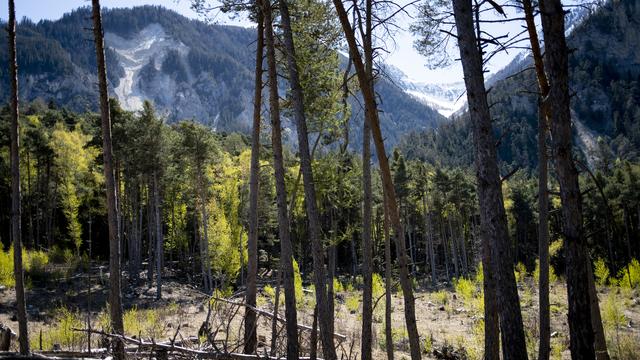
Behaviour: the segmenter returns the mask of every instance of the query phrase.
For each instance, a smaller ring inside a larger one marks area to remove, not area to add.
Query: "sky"
[[[410,15],[416,12],[416,8],[408,8],[409,15],[403,14],[398,17],[396,21],[400,28],[394,35],[394,41],[387,42],[389,54],[384,55],[384,61],[400,69],[413,81],[429,83],[450,83],[462,81],[462,71],[459,62],[455,62],[449,67],[436,70],[430,70],[425,67],[425,59],[413,47],[414,37],[408,29],[411,23],[415,21]],[[26,16],[34,21],[44,19],[55,20],[60,18],[65,13],[82,6],[90,6],[90,1],[86,0],[17,0],[16,4],[17,18],[21,19]],[[198,14],[190,9],[190,0],[102,0],[101,5],[108,8],[121,7],[130,7],[148,4],[161,5],[190,18],[198,18]],[[497,71],[508,63],[513,57],[514,53],[500,55],[494,58],[488,66],[490,72]],[[231,19],[221,13],[215,19],[219,23],[242,26],[252,26],[250,22],[245,19]],[[512,33],[519,31],[520,25],[514,23],[507,25],[503,25],[499,31]],[[0,1],[0,18],[6,20],[8,15],[7,5],[6,1]],[[399,0],[399,4],[406,4],[411,0]],[[454,57],[457,49],[452,50]]]

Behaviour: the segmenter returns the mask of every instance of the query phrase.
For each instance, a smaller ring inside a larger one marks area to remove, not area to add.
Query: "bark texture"
[[[93,33],[96,52],[98,80],[100,102],[101,122],[103,141],[103,156],[107,203],[107,211],[109,238],[109,262],[110,280],[109,299],[112,331],[116,334],[122,335],[124,331],[122,312],[121,283],[120,262],[121,261],[119,231],[118,226],[117,201],[113,163],[113,153],[111,135],[111,123],[105,61],[104,40],[100,4],[99,0],[92,0]],[[125,359],[124,345],[121,340],[113,339],[113,349],[114,359]]]
[[[289,219],[287,215],[287,204],[285,180],[285,172],[282,147],[281,127],[278,90],[276,63],[275,44],[273,30],[272,13],[271,4],[264,3],[265,41],[267,56],[269,87],[270,85],[269,103],[270,109],[275,180],[276,186],[276,199],[278,211],[278,218],[281,252],[281,271],[285,297],[285,311],[287,339],[287,359],[299,359],[299,349],[297,329],[297,319],[293,265],[293,251],[290,236],[290,230]]]
[[[321,230],[310,152],[304,106],[304,99],[299,77],[287,0],[280,0],[281,23],[283,32],[283,40],[286,56],[290,87],[298,138],[299,151],[308,224],[308,234],[312,249],[314,281],[316,292],[316,300],[318,308],[318,320],[320,327],[319,333],[323,351],[323,357],[328,360],[333,360],[337,359],[333,337],[333,312],[329,302],[334,300],[328,298],[326,287],[326,275],[324,263],[324,250],[320,236]]]
[[[262,81],[264,37],[264,27],[261,0],[256,0],[257,23],[255,77],[255,86],[253,116],[252,141],[250,167],[249,193],[249,220],[248,243],[248,253],[246,295],[246,303],[252,307],[256,307],[256,302],[258,262],[258,251],[257,247],[258,237],[258,211],[259,173],[261,112],[262,104]],[[248,307],[245,316],[244,343],[244,354],[255,354],[257,343],[257,322],[256,313]]]
[[[14,255],[14,269],[16,300],[16,308],[19,330],[19,343],[20,353],[24,355],[29,355],[29,343],[27,322],[26,303],[24,287],[24,273],[22,263],[22,249],[21,204],[19,142],[19,126],[18,89],[18,70],[16,48],[16,16],[14,0],[8,0],[9,20],[7,25],[9,46],[9,59],[11,90],[10,106],[11,116],[11,121],[10,134],[11,140],[10,151],[11,173],[11,235],[13,239]]]
[[[550,83],[550,91],[544,102],[548,102],[549,111],[555,116],[550,126],[555,167],[560,188],[562,223],[562,230],[565,240],[566,269],[569,310],[570,347],[572,359],[581,359],[586,360],[595,359],[594,340],[589,291],[588,256],[583,232],[582,203],[578,180],[578,173],[572,155],[572,140],[568,61],[569,52],[564,34],[564,11],[560,0],[541,0],[539,4],[541,14],[545,45],[545,67]]]
[[[477,185],[483,241],[489,244],[490,260],[483,266],[492,265],[492,272],[495,276],[497,307],[498,308],[501,334],[503,358],[507,360],[516,359],[527,359],[527,355],[522,317],[513,268],[513,262],[501,187],[501,181],[498,168],[496,146],[492,131],[491,119],[484,82],[482,53],[475,34],[472,4],[471,0],[453,0],[453,6],[459,46],[473,131]],[[485,294],[485,300],[492,297]]]
[[[388,159],[386,155],[379,119],[372,79],[368,75],[358,48],[358,44],[350,24],[348,15],[341,0],[333,0],[340,22],[346,37],[365,105],[365,110],[368,115],[369,122],[382,176],[383,190],[384,195],[388,200],[389,217],[394,231],[394,236],[397,252],[400,283],[403,293],[405,320],[409,337],[410,351],[412,360],[421,359],[420,339],[417,328],[415,312],[415,302],[412,285],[409,275],[407,251],[403,236],[404,232],[400,217],[395,190],[393,183]]]

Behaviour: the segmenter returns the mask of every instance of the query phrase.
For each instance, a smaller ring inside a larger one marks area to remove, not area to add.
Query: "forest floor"
[[[91,282],[85,272],[31,283],[27,292],[30,338],[33,349],[50,350],[55,347],[65,350],[81,350],[86,348],[86,334],[72,331],[73,328],[86,328],[87,314],[90,307],[92,329],[108,329],[109,318],[105,309],[108,292],[108,276],[105,265],[92,268]],[[453,285],[444,283],[436,288],[420,287],[416,290],[416,315],[425,358],[437,358],[436,354],[452,350],[460,358],[482,359],[483,325],[482,297],[477,281],[471,280]],[[209,297],[196,287],[185,283],[185,275],[166,272],[161,301],[156,299],[156,288],[147,286],[143,277],[138,286],[126,285],[123,290],[125,332],[131,336],[159,342],[175,338],[196,338],[209,310]],[[612,357],[622,359],[640,359],[640,291],[606,286],[598,288],[603,320]],[[348,356],[360,352],[361,304],[361,292],[346,283],[336,293],[335,332],[347,336],[339,348]],[[569,359],[566,289],[561,279],[552,284],[550,293],[552,344],[552,359]],[[537,358],[538,300],[537,287],[532,276],[522,278],[518,285],[530,357]],[[219,301],[210,315],[212,326],[217,327],[230,344],[241,337],[241,322],[243,307],[223,306],[224,302]],[[404,307],[401,293],[395,291],[392,296],[392,331],[397,359],[409,358],[408,338],[404,324]],[[384,312],[384,295],[374,293],[374,302],[379,298],[374,314],[373,334],[374,338],[373,354],[375,359],[385,359]],[[1,287],[0,292],[0,322],[17,331],[17,324],[14,312],[15,294],[13,289]],[[298,323],[311,326],[313,319],[313,297],[310,291],[304,291],[303,300],[299,302]],[[258,308],[273,312],[274,289],[266,285],[259,291]],[[259,341],[269,343],[271,322],[263,315],[259,320]],[[242,302],[242,293],[229,297],[234,302]],[[99,347],[99,340],[95,335],[92,341],[93,348]],[[226,319],[231,319],[231,328],[225,328]]]

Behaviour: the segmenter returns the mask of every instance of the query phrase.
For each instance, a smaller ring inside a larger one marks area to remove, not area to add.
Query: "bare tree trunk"
[[[10,153],[11,159],[11,184],[12,194],[11,198],[12,202],[11,211],[11,232],[13,240],[14,252],[14,273],[15,281],[16,303],[19,331],[19,341],[20,353],[27,356],[30,352],[29,345],[25,294],[24,287],[24,273],[22,263],[21,194],[20,184],[19,133],[18,83],[16,41],[16,30],[15,5],[14,0],[8,0],[9,20],[7,25],[9,44],[9,58],[11,77],[11,97],[10,101],[11,119],[11,125],[10,134],[11,140]]]
[[[456,278],[460,277],[460,271],[458,261],[457,249],[455,235],[453,231],[451,216],[452,217],[451,213],[447,218],[448,228],[449,228],[450,240],[451,252],[454,268],[454,273]]]
[[[372,212],[371,155],[370,142],[371,144],[369,122],[365,119],[363,126],[363,148],[362,152],[363,172],[363,225],[362,236],[363,258],[362,272],[363,274],[363,296],[362,325],[361,360],[371,360],[372,356],[372,259],[371,218]]]
[[[281,250],[280,260],[282,279],[285,292],[285,311],[287,339],[287,358],[294,360],[299,359],[299,348],[297,326],[297,317],[293,265],[293,251],[290,236],[290,226],[287,211],[287,205],[284,162],[283,158],[279,101],[276,65],[275,44],[273,31],[272,12],[271,4],[265,3],[264,8],[265,36],[265,44],[267,52],[268,75],[270,90],[269,100],[271,121],[273,155],[274,159],[274,172],[276,185],[279,231]],[[316,287],[316,292],[324,292],[324,286]]]
[[[249,225],[248,244],[247,282],[246,287],[246,303],[252,307],[256,307],[256,287],[258,267],[258,212],[260,163],[260,138],[262,95],[263,52],[264,44],[264,27],[261,0],[256,0],[257,29],[254,100],[252,140],[250,171]],[[247,306],[245,317],[244,340],[244,354],[252,354],[256,352],[257,342],[257,322],[256,313]]]
[[[592,325],[594,330],[594,345],[596,353],[596,360],[609,360],[610,358],[607,349],[606,342],[599,305],[598,297],[591,265],[587,267],[589,278],[589,285],[590,305],[592,321]]]
[[[497,298],[497,289],[495,267],[491,257],[491,251],[488,239],[481,229],[482,262],[484,299],[484,311],[485,327],[484,332],[485,354],[485,360],[500,360],[500,341],[499,314]]]
[[[271,329],[271,343],[270,356],[276,356],[277,340],[277,335],[278,333],[277,328],[278,320],[279,306],[281,283],[281,273],[282,272],[278,271],[276,279],[276,284],[274,304],[274,311],[273,309],[274,316],[272,320]]]
[[[155,222],[156,234],[156,258],[155,256],[156,264],[156,298],[157,300],[161,299],[162,277],[163,248],[163,239],[161,215],[161,204],[159,192],[159,185],[156,170],[153,174],[154,190],[154,203]]]
[[[400,283],[403,292],[405,319],[409,340],[411,356],[412,360],[421,359],[421,349],[415,314],[415,302],[412,285],[409,274],[407,252],[403,236],[404,232],[398,209],[397,199],[389,165],[384,146],[384,142],[380,126],[373,83],[373,79],[368,75],[358,48],[358,44],[349,22],[348,15],[341,0],[333,0],[341,25],[349,46],[365,105],[365,109],[371,130],[381,171],[384,195],[388,200],[389,216],[394,230],[398,259]]]
[[[93,30],[97,61],[97,69],[99,84],[101,119],[102,127],[104,172],[106,188],[110,256],[109,257],[110,285],[109,299],[112,333],[122,335],[124,331],[122,312],[121,287],[120,258],[120,244],[118,224],[118,201],[116,196],[115,181],[113,166],[113,155],[111,135],[111,124],[107,83],[103,31],[101,13],[99,0],[92,0],[93,20]],[[113,348],[114,357],[119,360],[125,358],[124,345],[121,340],[114,339]]]
[[[550,90],[547,99],[550,112],[555,116],[550,125],[556,170],[560,187],[560,196],[562,204],[563,231],[565,239],[566,269],[569,312],[570,346],[572,358],[586,360],[595,359],[594,338],[591,315],[588,285],[588,268],[589,264],[585,238],[583,233],[582,202],[578,179],[578,174],[572,155],[572,138],[569,87],[568,50],[565,37],[564,11],[560,0],[543,0],[539,1],[545,44],[546,68],[550,81]]]
[[[389,220],[387,204],[388,200],[383,195],[384,211],[384,218],[383,222],[385,247],[385,343],[387,358],[387,360],[394,360],[394,347],[392,332],[392,328],[391,305],[392,307],[391,288],[392,269],[390,231],[389,226]]]
[[[453,0],[454,13],[461,59],[463,69],[474,138],[478,195],[480,207],[481,226],[484,234],[483,241],[490,240],[490,261],[495,265],[494,272],[496,276],[498,309],[503,349],[504,360],[527,359],[527,353],[522,318],[513,268],[513,264],[497,159],[495,140],[492,131],[491,119],[484,82],[482,53],[475,34],[472,4],[472,0]],[[492,295],[485,294],[485,300]]]
[[[549,246],[548,211],[549,205],[548,190],[547,186],[548,178],[548,166],[546,142],[546,123],[542,108],[540,105],[538,111],[538,147],[539,162],[538,175],[539,179],[538,186],[538,208],[539,216],[538,231],[539,253],[539,321],[540,325],[539,332],[539,360],[548,360],[550,355],[550,313],[549,290]]]
[[[423,196],[423,206],[425,214],[425,227],[428,234],[427,237],[427,248],[425,249],[425,253],[429,260],[431,271],[431,280],[432,286],[435,286],[437,280],[436,276],[435,257],[433,243],[433,232],[431,214],[427,206],[427,192]]]
[[[147,272],[147,278],[148,286],[150,289],[153,285],[154,263],[153,259],[154,249],[154,243],[153,220],[154,218],[152,208],[152,202],[151,187],[150,180],[146,176],[146,198],[147,202],[146,206],[147,214],[147,252],[148,257]]]
[[[312,244],[313,270],[316,293],[316,302],[318,307],[320,331],[320,337],[323,350],[323,357],[328,360],[337,360],[333,338],[333,315],[326,291],[326,280],[324,264],[324,252],[320,236],[321,229],[317,204],[317,200],[311,161],[306,120],[305,115],[303,94],[299,78],[288,5],[286,0],[280,0],[281,23],[283,32],[283,39],[287,61],[287,66],[295,119],[297,126],[298,144],[305,196],[305,202],[308,221],[308,235]]]
[[[209,254],[208,222],[207,199],[203,176],[202,164],[197,164],[197,170],[198,184],[200,196],[200,201],[203,232],[200,242],[201,262],[203,274],[204,289],[207,294],[210,294],[213,290],[213,281],[211,271],[211,266]]]

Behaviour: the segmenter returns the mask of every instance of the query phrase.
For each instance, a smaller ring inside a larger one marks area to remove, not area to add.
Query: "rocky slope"
[[[151,100],[169,122],[193,118],[220,131],[249,131],[251,124],[253,85],[254,30],[230,26],[210,25],[186,18],[174,12],[154,5],[128,9],[110,9],[104,13],[105,40],[107,47],[107,67],[110,83],[110,92],[126,110],[140,110],[144,100]],[[89,32],[82,30],[90,26],[89,8],[80,8],[55,21],[43,21],[36,24],[25,20],[18,27],[18,57],[20,65],[21,98],[27,100],[42,99],[78,111],[97,109],[95,82],[95,58]],[[379,85],[382,110],[382,125],[386,132],[388,145],[393,146],[401,136],[414,129],[429,129],[444,121],[444,117],[388,80],[382,79]],[[356,110],[352,123],[352,134],[359,134],[362,113]],[[0,60],[6,59],[6,43],[0,45]],[[0,89],[0,99],[6,99],[9,91],[4,87]],[[0,79],[4,84],[8,75],[0,68]],[[355,138],[351,145],[357,148],[360,144]]]

